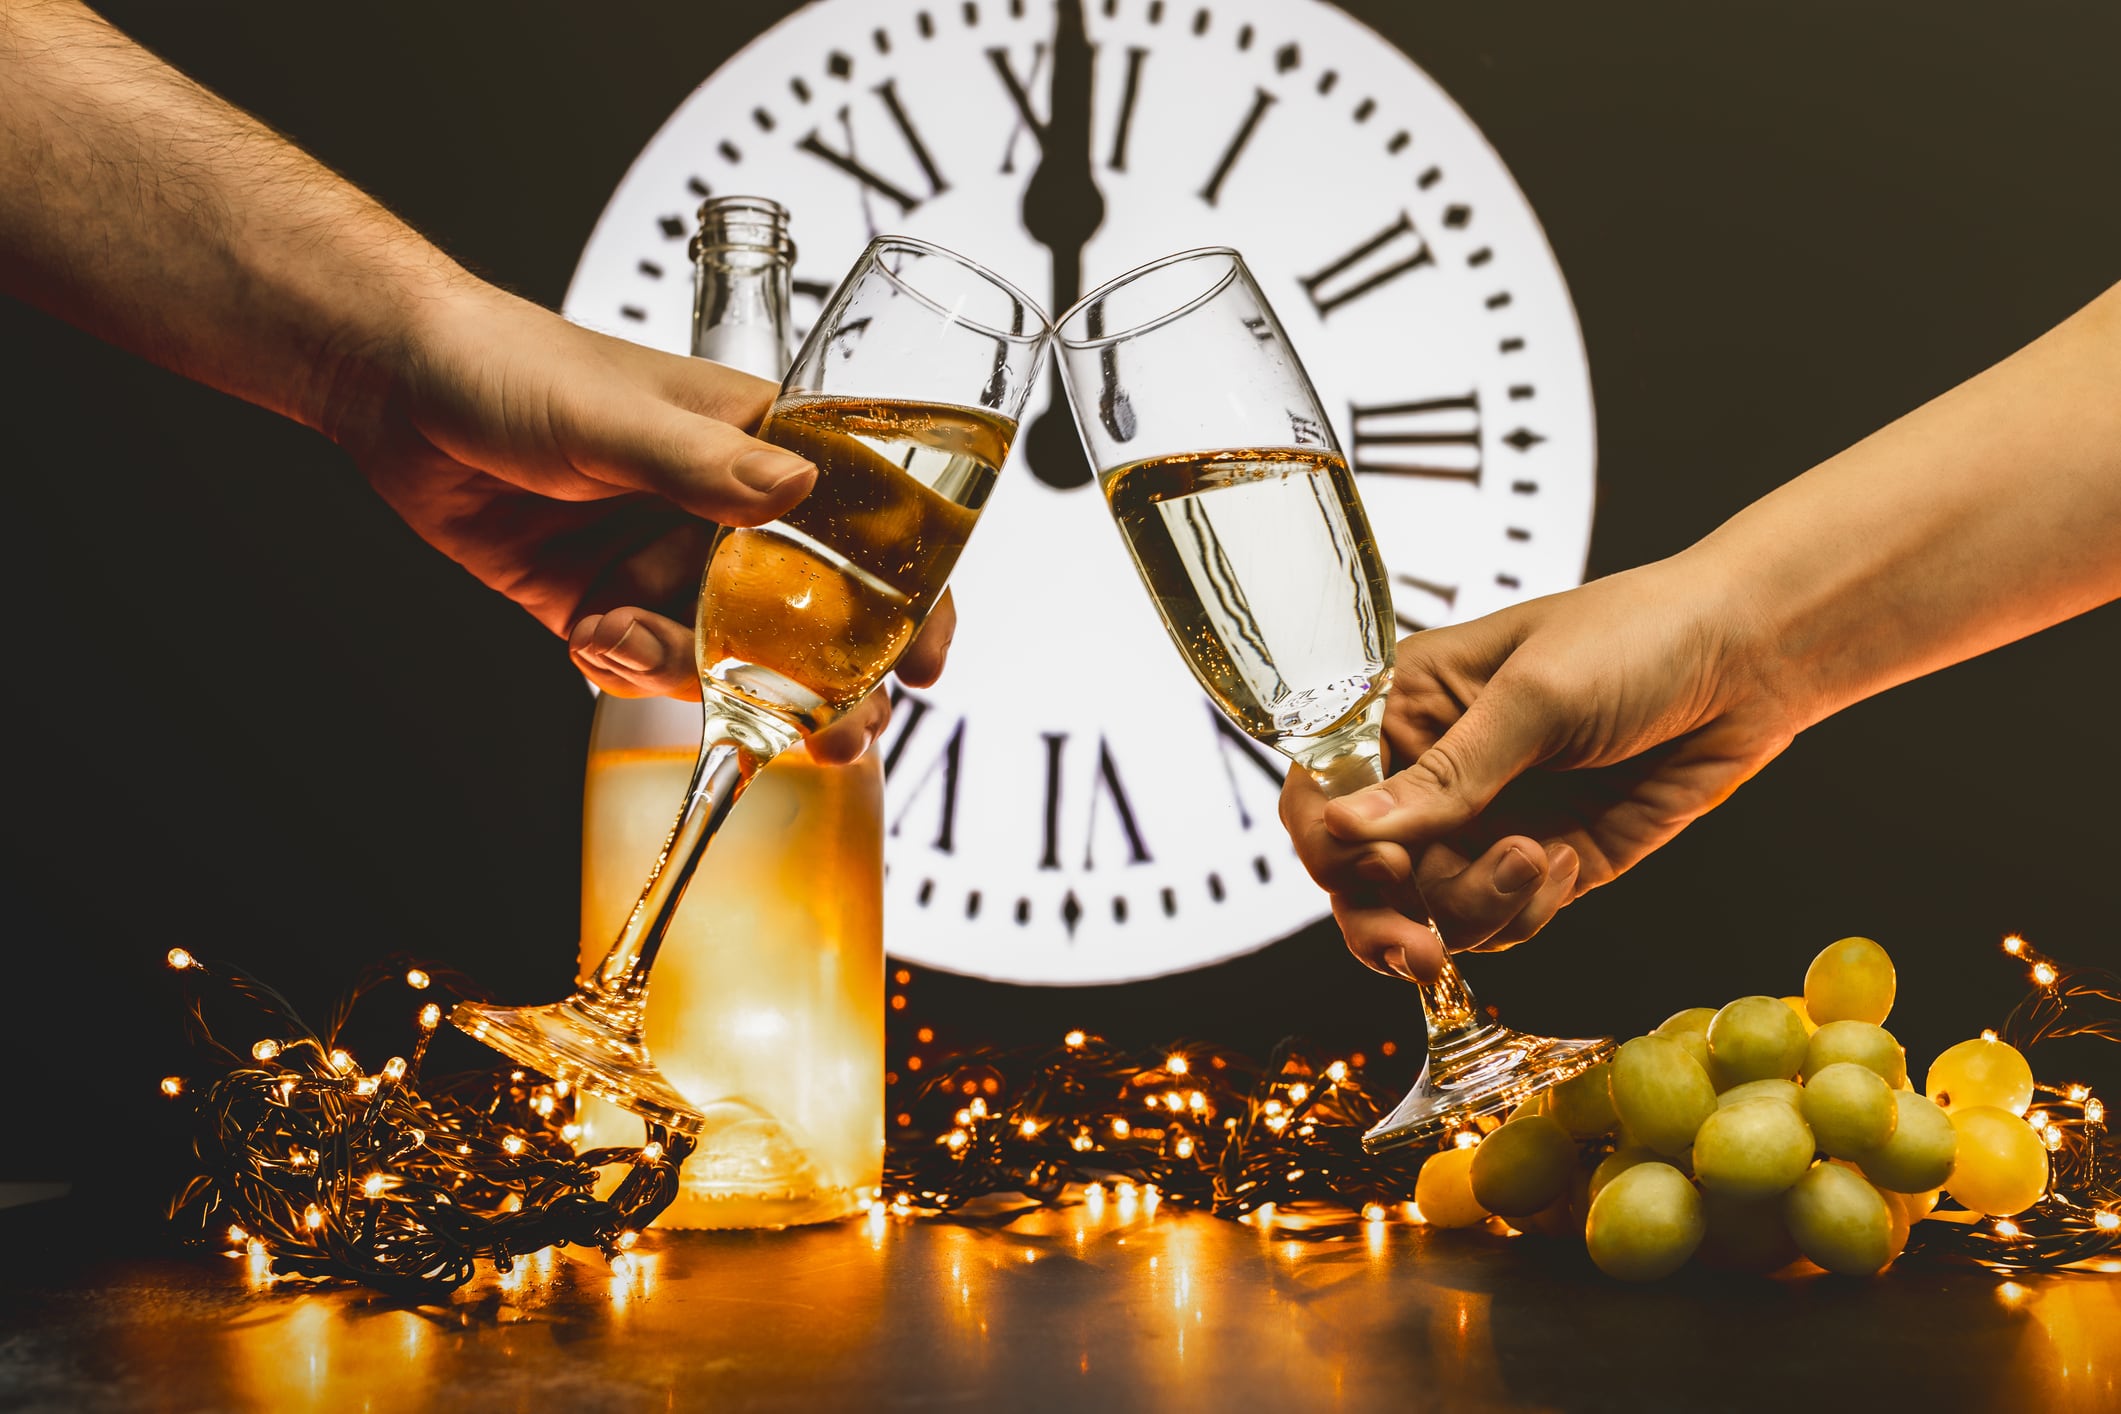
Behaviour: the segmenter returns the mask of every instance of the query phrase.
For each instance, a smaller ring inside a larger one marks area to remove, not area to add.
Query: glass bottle
[[[858,1211],[882,1181],[883,1125],[882,768],[874,751],[852,767],[820,767],[799,750],[781,755],[760,774],[715,840],[662,946],[647,1016],[647,1044],[663,1074],[708,1114],[709,1126],[682,1171],[680,1195],[658,1220],[665,1227],[772,1227],[837,1218]],[[700,707],[669,699],[621,699],[605,694],[596,708],[584,789],[581,968],[593,968],[620,927],[666,836],[698,748]],[[792,355],[789,321],[792,245],[783,208],[763,198],[729,197],[703,203],[696,237],[693,354],[778,381]],[[602,1101],[585,1098],[580,1115],[584,1145],[637,1145],[640,1120]]]

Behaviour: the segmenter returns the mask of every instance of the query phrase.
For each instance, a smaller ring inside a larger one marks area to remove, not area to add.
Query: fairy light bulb
[[[187,950],[181,947],[173,947],[166,953],[166,962],[171,969],[179,971],[194,967],[196,963],[194,956]]]
[[[383,1069],[384,1076],[394,1082],[402,1080],[407,1070],[407,1063],[404,1058],[395,1056],[387,1060]]]
[[[639,1235],[637,1231],[627,1230],[620,1233],[616,1240],[616,1245],[623,1251],[631,1250],[639,1242]]]
[[[2105,1110],[2102,1101],[2096,1098],[2091,1098],[2086,1101],[2084,1109],[2084,1118],[2087,1123],[2093,1125],[2102,1125],[2105,1117]]]
[[[2094,1224],[2101,1231],[2111,1232],[2121,1228],[2121,1214],[2110,1210],[2101,1210],[2094,1216]]]
[[[511,1134],[503,1137],[502,1147],[506,1153],[512,1156],[520,1155],[525,1147],[524,1141],[519,1136]]]
[[[268,1038],[257,1041],[250,1050],[253,1058],[261,1062],[269,1062],[277,1058],[282,1051],[278,1041]]]
[[[1348,1064],[1344,1061],[1336,1060],[1327,1067],[1326,1072],[1328,1078],[1336,1084],[1344,1080],[1348,1073]]]
[[[1300,1082],[1290,1086],[1290,1101],[1294,1104],[1301,1105],[1310,1096],[1310,1089],[1308,1085]]]
[[[305,1227],[312,1231],[319,1229],[324,1225],[325,1219],[323,1212],[316,1204],[312,1203],[306,1207],[303,1220]]]
[[[329,1060],[334,1070],[342,1074],[352,1073],[356,1068],[354,1059],[349,1052],[341,1048],[335,1048],[329,1054]]]
[[[2013,934],[2005,937],[2002,941],[2002,949],[2011,956],[2019,956],[2024,953],[2026,946],[2026,941],[2020,936]]]
[[[658,1162],[663,1156],[665,1150],[659,1142],[652,1141],[642,1147],[640,1154],[642,1160],[651,1163]]]
[[[1167,1058],[1165,1069],[1173,1075],[1183,1075],[1189,1073],[1189,1063],[1184,1055],[1174,1053]]]
[[[1124,1139],[1130,1136],[1131,1126],[1125,1118],[1115,1118],[1112,1122],[1112,1132],[1116,1138]]]
[[[1079,1029],[1068,1031],[1064,1037],[1064,1044],[1070,1048],[1080,1048],[1086,1043],[1087,1037],[1086,1033]]]
[[[1039,1124],[1034,1120],[1028,1118],[1019,1122],[1018,1128],[1021,1136],[1025,1138],[1035,1137],[1039,1131]]]
[[[1177,1157],[1182,1159],[1189,1158],[1193,1155],[1195,1146],[1191,1136],[1180,1136],[1174,1143],[1174,1152]]]
[[[437,1028],[441,1020],[442,1013],[438,1004],[430,1002],[424,1005],[418,1014],[418,1023],[423,1030],[431,1031]]]
[[[241,1226],[232,1224],[227,1231],[227,1239],[232,1246],[244,1246],[248,1239],[248,1234]]]
[[[2031,975],[2036,984],[2044,988],[2052,987],[2058,979],[2058,970],[2050,963],[2042,959],[2033,965]]]
[[[174,1097],[181,1095],[183,1088],[183,1081],[181,1076],[164,1076],[160,1082],[160,1090],[165,1096]]]
[[[969,1141],[969,1135],[962,1129],[953,1129],[946,1137],[945,1141],[948,1147],[954,1151],[962,1150]]]
[[[408,987],[417,990],[423,990],[430,986],[431,979],[428,973],[418,968],[412,968],[405,975],[405,982]]]
[[[1381,1203],[1370,1202],[1365,1204],[1362,1210],[1362,1216],[1366,1222],[1375,1223],[1383,1223],[1387,1216],[1387,1211]]]
[[[363,1184],[363,1191],[369,1198],[374,1198],[380,1195],[384,1190],[386,1181],[384,1176],[380,1173],[370,1174]]]
[[[378,1081],[372,1077],[362,1077],[354,1084],[354,1093],[361,1097],[369,1097],[375,1094],[378,1088]]]
[[[2088,1087],[2080,1083],[2068,1086],[2067,1097],[2071,1102],[2080,1104],[2088,1098],[2090,1093]]]
[[[2008,1218],[1999,1218],[1994,1222],[1993,1229],[1998,1236],[2010,1240],[2014,1240],[2020,1236],[2021,1230],[2018,1224]]]

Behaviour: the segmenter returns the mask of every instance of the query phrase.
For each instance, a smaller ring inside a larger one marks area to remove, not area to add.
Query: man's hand
[[[392,363],[403,371],[371,392],[358,389],[330,400],[339,413],[327,430],[348,447],[374,486],[420,535],[567,639],[575,664],[602,689],[621,695],[699,696],[690,619],[715,524],[751,527],[775,519],[807,495],[817,475],[809,461],[749,435],[771,404],[775,385],[704,361],[668,355],[581,329],[543,310],[467,279],[422,311]],[[889,697],[877,694],[810,742],[813,756],[831,761],[853,760],[885,726]],[[946,597],[900,665],[900,676],[919,686],[936,678],[955,622]]]
[[[1389,775],[1383,783],[1331,802],[1304,770],[1289,773],[1281,813],[1307,869],[1327,890],[1351,952],[1375,970],[1430,980],[1441,966],[1441,947],[1497,950],[1526,940],[1576,897],[1615,878],[1716,805],[1782,750],[1797,729],[1790,713],[1753,669],[1749,618],[1738,600],[1690,578],[1684,557],[1402,641],[1384,727]]]

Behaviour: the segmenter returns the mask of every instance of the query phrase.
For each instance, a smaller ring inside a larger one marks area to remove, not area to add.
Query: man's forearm
[[[1714,576],[1750,609],[1764,670],[1788,697],[1799,728],[1878,691],[2024,636],[2121,595],[2121,286],[2117,286],[2038,341],[1758,501],[1679,558]]]
[[[327,430],[375,389],[377,374],[424,303],[470,278],[391,214],[281,138],[163,64],[72,0],[0,0],[0,239],[0,289],[181,373]]]

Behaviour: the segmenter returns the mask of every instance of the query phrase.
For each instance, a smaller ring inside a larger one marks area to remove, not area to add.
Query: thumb
[[[1329,833],[1344,842],[1392,841],[1413,848],[1450,835],[1472,823],[1509,781],[1545,756],[1549,723],[1534,694],[1511,692],[1506,685],[1493,681],[1471,708],[1409,767],[1368,788],[1329,803],[1323,820]]]
[[[573,457],[582,471],[612,484],[653,493],[695,515],[724,525],[751,526],[774,520],[803,499],[813,487],[818,469],[806,458],[749,435],[726,422],[689,411],[659,399],[641,399],[631,414],[601,425]]]

